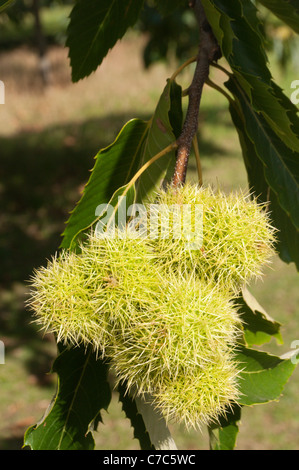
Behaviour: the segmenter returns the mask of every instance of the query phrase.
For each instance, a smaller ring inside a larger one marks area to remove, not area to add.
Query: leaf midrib
[[[65,434],[67,434],[67,430],[66,430],[69,418],[73,408],[74,403],[78,393],[79,388],[83,379],[88,363],[91,353],[91,351],[89,351],[86,357],[85,363],[81,373],[78,382],[74,391],[73,397],[65,420],[64,425],[61,431],[61,434],[60,439],[58,445],[58,450],[62,449],[61,448],[62,442]]]

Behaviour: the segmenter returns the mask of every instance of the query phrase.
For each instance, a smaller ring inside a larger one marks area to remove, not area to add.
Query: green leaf
[[[206,13],[224,56],[227,60],[239,85],[248,96],[248,100],[253,110],[265,120],[269,127],[283,143],[293,151],[299,152],[299,141],[297,132],[299,119],[294,114],[290,116],[288,110],[284,104],[286,100],[282,92],[274,83],[267,65],[267,58],[265,54],[265,42],[261,33],[256,13],[256,8],[250,0],[233,0],[229,2],[222,0],[202,0]]]
[[[279,344],[283,343],[280,331],[280,323],[272,319],[260,305],[251,293],[244,287],[239,297],[235,300],[238,307],[238,310],[243,323],[244,334],[246,343],[250,347],[253,345],[260,345],[270,341],[273,336]]]
[[[91,74],[101,63],[108,52],[115,44],[117,40],[121,39],[129,27],[133,26],[137,20],[144,2],[144,0],[136,0],[132,1],[120,0],[77,0],[73,9],[70,15],[70,21],[67,32],[67,37],[66,46],[69,47],[69,54],[72,71],[72,79],[75,82]]]
[[[297,33],[299,34],[299,7],[298,0],[258,0],[259,2],[290,27]]]
[[[0,13],[10,6],[15,0],[0,0]]]
[[[225,84],[236,100],[230,104],[230,111],[233,122],[239,135],[244,161],[248,175],[249,185],[252,191],[258,198],[260,202],[270,202],[269,210],[274,225],[278,230],[277,236],[278,240],[277,249],[281,258],[286,262],[294,261],[299,271],[299,210],[299,153],[292,152],[289,148],[285,146],[269,127],[261,115],[255,112],[251,106],[246,93],[240,87],[233,77]],[[294,110],[290,104],[288,108],[290,115],[294,114]]]
[[[135,399],[130,396],[126,391],[126,387],[124,384],[118,385],[119,399],[122,404],[122,408],[125,413],[127,418],[129,419],[134,430],[134,437],[139,440],[141,450],[155,450],[155,448],[151,442],[150,437],[148,433],[142,416],[139,412],[137,408]]]
[[[219,424],[216,424],[209,426],[208,431],[209,431],[210,449],[213,450],[231,450],[235,449],[237,437],[239,430],[238,424],[241,418],[241,408],[238,404],[234,404],[231,409],[226,415],[219,418]]]
[[[123,128],[113,143],[100,151],[96,157],[96,162],[82,196],[79,202],[71,214],[64,232],[61,247],[68,248],[74,242],[77,235],[91,226],[97,220],[96,211],[97,207],[102,204],[107,204],[118,189],[127,185],[140,167],[146,163],[156,154],[176,140],[173,128],[177,131],[181,121],[181,88],[173,81],[169,80],[161,96],[154,114],[151,120],[147,122],[136,119],[129,121]],[[175,152],[171,151],[151,165],[140,177],[135,185],[137,202],[141,202],[158,188],[169,170],[173,172],[175,161]]]
[[[49,411],[40,423],[29,428],[25,435],[24,444],[34,450],[92,450],[94,446],[93,436],[89,429],[94,420],[100,419],[100,409],[107,409],[111,399],[110,387],[107,381],[108,366],[91,351],[84,353],[83,348],[64,349],[56,359],[53,365],[53,372],[57,373],[59,377],[57,394]]]
[[[296,362],[292,358],[285,359],[262,352],[247,348],[243,348],[236,356],[242,370],[240,377],[240,388],[241,396],[238,401],[239,405],[250,405],[266,403],[278,399],[282,393],[283,389],[293,372],[296,366]],[[296,351],[292,353],[295,355]]]

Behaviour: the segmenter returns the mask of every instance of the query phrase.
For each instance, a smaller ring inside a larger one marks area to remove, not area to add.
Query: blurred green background
[[[28,281],[33,270],[46,262],[58,248],[65,222],[78,199],[94,164],[94,157],[99,149],[111,143],[127,120],[137,117],[146,119],[150,117],[168,78],[181,60],[191,54],[194,42],[192,18],[185,10],[170,18],[162,19],[148,2],[148,10],[136,27],[112,50],[96,73],[76,84],[71,83],[67,51],[63,46],[70,2],[45,1],[39,13],[39,30],[32,7],[35,0],[16,2],[13,10],[0,16],[0,79],[5,83],[5,104],[0,106],[0,318],[0,339],[5,343],[5,364],[0,364],[0,449],[21,449],[24,430],[42,417],[55,391],[56,377],[49,373],[56,351],[56,346],[50,334],[44,337],[31,322],[32,318],[24,306],[28,293]],[[199,139],[204,181],[228,191],[232,188],[246,187],[247,181],[237,136],[231,122],[225,97],[205,86],[200,114]],[[299,409],[298,398],[299,370],[295,370],[279,402],[243,409],[237,449],[299,449]],[[299,301],[298,274],[293,265],[285,265],[277,257],[262,281],[250,287],[258,300],[271,316],[282,323],[283,345],[279,347],[274,341],[264,346],[265,350],[281,355],[290,349],[292,341],[299,340]],[[289,97],[292,93],[291,82],[299,77],[298,41],[287,28],[271,17],[263,15],[263,23],[267,36],[271,68],[274,78]],[[114,394],[111,405],[95,436],[97,449],[138,449],[138,444]],[[207,432],[187,432],[182,428],[171,426],[179,449],[208,449]],[[192,79],[193,65],[177,79],[184,89]],[[196,165],[192,156],[187,177],[196,180]],[[211,77],[221,84],[225,78],[218,70],[212,70]],[[43,33],[42,55],[36,39]],[[177,30],[181,33],[180,48],[176,47]],[[193,33],[186,36],[189,27]]]

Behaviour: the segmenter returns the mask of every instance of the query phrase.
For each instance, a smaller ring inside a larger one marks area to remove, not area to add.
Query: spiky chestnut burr
[[[234,400],[237,393],[236,368],[227,360],[225,368],[218,367],[223,358],[231,355],[238,334],[240,323],[231,301],[231,293],[216,285],[197,279],[193,272],[188,278],[177,273],[168,276],[162,275],[144,240],[129,238],[99,238],[92,234],[82,246],[80,255],[64,252],[35,273],[32,284],[33,288],[30,305],[34,309],[37,321],[47,330],[57,334],[57,339],[66,343],[91,345],[95,350],[109,358],[118,382],[125,381],[129,389],[135,389],[139,395],[145,392],[150,392],[166,417],[182,420],[191,425],[195,399],[187,385],[185,395],[182,386],[187,376],[197,384],[199,374],[206,382],[195,388],[194,394],[201,393],[198,398],[198,408],[194,416],[194,421],[212,419]],[[170,383],[174,383],[177,391],[181,390],[181,408],[178,408],[177,398],[173,395],[173,412],[169,411],[172,403],[164,399]],[[216,398],[217,388],[210,386],[216,380],[225,391]],[[204,414],[204,403],[215,403],[214,408],[208,407]],[[210,377],[202,371],[218,371]]]
[[[202,243],[194,248],[188,248],[188,240],[183,233],[181,237],[173,237],[171,231],[169,237],[159,237],[148,240],[159,261],[171,270],[176,270],[188,272],[195,270],[200,278],[217,282],[235,291],[239,290],[246,283],[261,276],[265,265],[267,265],[274,254],[275,231],[265,210],[264,206],[260,205],[246,193],[239,191],[227,195],[219,190],[214,192],[210,187],[203,188],[189,183],[181,187],[170,186],[165,190],[161,190],[151,204],[151,213],[159,212],[163,206],[170,208],[174,205],[189,205],[191,209],[191,227],[184,226],[185,233],[194,233],[195,207],[202,207]],[[168,224],[168,219],[164,218],[161,223]],[[161,233],[169,228],[161,226]]]
[[[56,334],[58,342],[91,345],[99,354],[104,354],[107,344],[110,344],[114,322],[117,318],[118,329],[122,327],[122,322],[127,326],[132,315],[136,317],[143,310],[148,310],[152,308],[153,299],[160,290],[161,282],[158,271],[151,261],[152,256],[147,247],[137,238],[117,238],[112,240],[108,237],[100,238],[91,233],[86,243],[82,244],[80,254],[65,251],[48,262],[47,266],[35,271],[31,281],[31,295],[27,305],[33,310],[36,323],[40,324],[48,332]]]
[[[34,282],[36,290],[30,301],[40,323],[66,342],[90,344],[109,358],[116,374],[117,381],[125,381],[130,389],[136,389],[137,393],[150,392],[165,416],[193,426],[197,422],[211,422],[237,398],[237,369],[233,361],[233,350],[239,326],[239,320],[230,300],[235,290],[253,275],[257,276],[257,266],[265,262],[264,253],[272,253],[273,232],[266,217],[257,205],[238,195],[227,196],[189,185],[159,193],[157,202],[164,205],[181,204],[201,204],[204,210],[203,231],[203,250],[186,250],[186,239],[169,237],[152,240],[131,237],[99,238],[93,233],[81,248],[81,254],[64,253],[45,268],[36,273]],[[254,269],[243,264],[252,254],[252,250],[258,251],[254,259]]]
[[[82,266],[82,259],[74,253],[62,252],[59,256],[55,256],[48,263],[46,267],[42,267],[34,272],[31,281],[31,294],[27,304],[33,312],[34,316],[34,321],[44,329],[48,333],[54,333],[57,337],[58,342],[68,343],[76,345],[80,343],[88,344],[91,337],[96,338],[97,347],[105,335],[109,334],[106,320],[98,321],[101,317],[97,307],[90,296],[90,290],[95,290],[95,286],[90,283],[91,279],[86,278]]]

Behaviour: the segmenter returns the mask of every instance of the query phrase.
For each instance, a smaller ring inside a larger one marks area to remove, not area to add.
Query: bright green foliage
[[[252,349],[242,348],[237,356],[239,363],[243,366],[242,377],[240,381],[240,387],[241,395],[239,401],[240,405],[249,405],[266,403],[279,398],[283,390],[283,384],[286,383],[296,366],[296,360],[294,361],[291,356],[286,358],[281,358],[261,351],[257,351]],[[293,350],[294,358],[299,351]]]
[[[280,88],[274,83],[267,65],[267,58],[265,54],[265,46],[263,37],[260,31],[256,8],[250,0],[235,0],[228,2],[221,0],[202,0],[208,18],[224,55],[233,71],[234,76],[242,90],[248,97],[252,109],[262,117],[276,134],[277,138],[282,140],[292,151],[299,152],[298,130],[293,129],[293,116],[291,119],[285,103],[286,98]]]
[[[239,429],[238,428],[238,424],[240,420],[241,416],[241,407],[236,404],[231,407],[226,416],[220,417],[219,423],[215,425],[210,425],[208,429],[209,433],[210,443],[210,450],[230,450],[234,449]]]
[[[259,201],[268,202],[274,225],[279,231],[277,248],[281,258],[288,263],[294,261],[299,269],[298,204],[298,186],[299,122],[297,109],[274,81],[269,70],[265,53],[265,40],[262,35],[256,7],[250,0],[225,2],[221,0],[202,0],[209,21],[223,53],[232,70],[229,81],[225,84],[235,100],[230,101],[230,110],[234,124],[239,136],[248,177],[250,189]],[[296,1],[288,0],[263,0],[260,2],[297,31],[298,29],[298,5]]]
[[[76,239],[82,231],[87,229],[96,220],[96,208],[101,204],[106,204],[112,197],[115,192],[128,183],[138,168],[140,155],[138,153],[139,146],[147,131],[148,124],[144,121],[137,119],[133,119],[126,124],[121,131],[112,144],[98,152],[93,169],[88,182],[85,187],[83,194],[71,214],[64,232],[61,247],[74,249]]]

